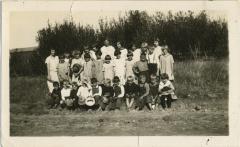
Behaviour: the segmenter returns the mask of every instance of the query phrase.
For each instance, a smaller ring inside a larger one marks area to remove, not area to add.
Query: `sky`
[[[109,20],[113,18],[117,18],[125,13],[124,11],[88,11],[74,12],[70,13],[66,11],[55,12],[57,11],[51,12],[45,12],[47,11],[41,12],[37,11],[33,12],[11,12],[10,17],[10,49],[19,48],[30,47],[37,46],[38,45],[36,40],[37,32],[41,29],[46,27],[48,23],[49,20],[50,24],[61,23],[65,20],[70,20],[71,16],[73,20],[73,21],[78,24],[79,23],[83,25],[87,25],[87,24],[91,25],[95,28],[98,28],[98,22],[100,18],[104,19]],[[218,11],[218,12],[214,11],[214,12],[209,13],[210,17],[214,19],[221,17],[222,18],[226,18],[226,14],[223,12]],[[154,13],[149,11],[150,15]]]

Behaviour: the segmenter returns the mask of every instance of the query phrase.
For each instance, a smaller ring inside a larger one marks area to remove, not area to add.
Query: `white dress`
[[[113,46],[102,46],[104,47],[100,47],[102,48],[100,49],[102,53],[101,59],[103,59],[104,60],[106,55],[110,55],[113,60],[115,57],[114,55],[115,49]]]
[[[113,61],[114,69],[114,73],[116,77],[117,75],[120,79],[120,83],[123,85],[125,84],[125,80],[126,68],[126,64],[125,59],[119,58],[121,59],[114,59]]]
[[[112,80],[114,76],[114,66],[113,62],[111,62],[108,64],[104,63],[103,66],[103,70],[104,74],[103,72],[104,76],[104,80],[107,79],[108,79]]]
[[[169,80],[174,80],[173,70],[173,66],[174,60],[172,55],[170,54],[165,54],[167,55],[162,55],[160,59],[159,66],[159,67],[161,74],[164,73],[168,74],[169,78]]]

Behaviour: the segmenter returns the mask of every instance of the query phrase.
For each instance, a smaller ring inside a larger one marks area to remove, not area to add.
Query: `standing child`
[[[157,76],[159,76],[159,66],[160,60],[162,53],[162,49],[159,45],[159,39],[156,39],[154,42],[154,48],[155,46],[154,53],[155,57],[156,55],[157,62],[158,66],[157,64],[158,68],[157,66],[158,69],[157,72]]]
[[[133,66],[135,62],[133,59],[133,54],[130,50],[130,53],[129,51],[127,55],[126,66],[126,74],[125,79],[127,79],[127,77],[131,76],[135,79],[134,77]]]
[[[124,96],[124,89],[123,85],[120,84],[120,80],[119,77],[115,76],[113,80],[113,83],[114,95],[110,100],[110,105],[109,103],[110,110],[120,110],[121,105],[123,96]]]
[[[67,107],[65,106],[70,106],[66,104],[69,104],[67,103],[67,99],[71,98],[70,97],[71,89],[69,86],[69,82],[65,80],[64,82],[63,80],[63,87],[61,91],[61,99],[60,103],[62,108]]]
[[[81,75],[80,69],[82,69],[81,65],[77,64],[75,64],[72,68],[72,76],[70,81],[72,82],[70,83],[76,82],[78,85],[79,87],[81,83],[80,84],[81,78],[80,73]]]
[[[150,90],[149,85],[146,80],[146,76],[145,74],[141,74],[139,77],[139,97],[137,101],[137,108],[138,110],[142,110],[146,104],[146,99],[148,99],[147,96],[148,98],[149,92]]]
[[[140,61],[141,49],[137,48],[135,44],[133,44],[131,50],[133,54],[133,58],[134,62]]]
[[[160,59],[159,63],[159,67],[161,74],[165,73],[169,76],[169,80],[172,81],[174,80],[173,69],[174,60],[172,55],[169,53],[169,49],[168,46],[164,46],[162,50],[163,52],[163,54]]]
[[[148,82],[149,80],[148,81],[149,77],[148,68],[148,63],[146,59],[146,54],[144,53],[142,53],[140,57],[140,61],[136,62],[133,66],[133,72],[139,77],[140,74],[145,75],[145,76],[147,79]]]
[[[166,104],[167,104],[167,108],[171,108],[172,96],[173,94],[174,96],[174,87],[170,80],[169,79],[168,74],[164,73],[161,76],[161,81],[159,85],[159,89],[161,102],[162,108],[164,109],[166,108]]]
[[[147,103],[150,109],[153,110],[156,108],[158,108],[159,98],[159,94],[158,96],[159,92],[159,86],[158,82],[157,77],[156,75],[151,75],[150,77],[150,81],[151,81],[149,85],[150,90],[149,91],[149,95],[147,101]]]
[[[111,79],[112,80],[114,76],[114,65],[112,61],[111,60],[111,56],[110,55],[106,55],[104,64],[103,65],[103,70],[104,80],[109,79]]]
[[[78,108],[78,95],[77,97],[78,87],[79,89],[77,82],[73,82],[72,85],[72,89],[70,93],[70,99],[74,100],[73,101],[73,107],[71,108],[75,109]]]
[[[98,110],[98,111],[102,111],[100,110],[104,111],[109,103],[110,99],[113,97],[114,93],[113,87],[111,85],[111,81],[110,79],[106,79],[104,82],[104,85],[102,87],[102,100],[100,100],[100,106]]]
[[[74,58],[72,59],[71,66],[71,70],[75,64],[81,65],[82,66],[83,61],[80,57],[80,51],[78,50],[74,50],[73,53]],[[81,68],[80,70],[82,70]]]
[[[84,55],[83,70],[81,74],[81,79],[83,80],[87,80],[89,83],[93,75],[93,69],[94,65],[92,59],[91,61],[91,57],[90,54],[87,53],[85,54]]]
[[[113,60],[114,68],[114,75],[119,77],[120,80],[120,84],[124,85],[125,83],[125,77],[126,67],[125,58],[121,58],[121,52],[118,50],[116,50],[114,54],[116,57],[117,58]]]
[[[103,71],[103,60],[101,60],[101,55],[102,55],[101,51],[97,51],[96,53],[96,57],[97,59],[93,61],[94,63],[93,77],[95,77],[99,83],[103,83],[104,78]]]
[[[59,64],[57,66],[57,71],[60,84],[63,84],[61,83],[65,80],[69,81],[69,75],[70,77],[69,73],[70,75],[69,63],[67,62],[65,62],[64,57],[62,54],[60,57],[59,55]]]
[[[147,57],[148,63],[149,72],[150,76],[152,74],[157,74],[157,58],[155,54],[154,53],[154,47],[151,46],[149,49]]]
[[[70,64],[71,62],[70,53],[69,52],[65,52],[64,55],[64,60],[65,62]]]
[[[85,54],[89,54],[90,56],[91,61],[92,60],[96,60],[96,56],[94,51],[93,50],[89,50],[91,49],[87,46],[84,46],[84,51],[81,58],[82,58],[83,61],[85,59],[84,55],[85,57]]]
[[[45,62],[47,66],[47,84],[49,89],[49,93],[51,93],[53,90],[53,82],[59,82],[57,71],[57,66],[59,62],[59,60],[58,56],[55,55],[55,49],[51,49],[50,56],[47,57],[45,61]]]
[[[56,107],[60,104],[61,94],[61,90],[59,86],[59,83],[57,82],[53,82],[53,86],[54,88],[51,94],[51,97],[48,102],[49,108],[58,108]]]
[[[124,88],[125,88],[125,95],[127,108],[129,111],[132,107],[134,102],[134,99],[136,99],[138,95],[139,91],[139,89],[138,84],[137,86],[134,82],[134,77],[132,76],[128,76],[127,81]]]

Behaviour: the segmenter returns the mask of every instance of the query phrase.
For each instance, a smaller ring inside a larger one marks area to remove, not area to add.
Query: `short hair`
[[[96,78],[92,78],[91,81],[92,85],[94,83],[97,83],[98,82]]]
[[[85,55],[84,53],[84,58],[86,59],[87,58],[91,58],[90,54],[86,53]]]
[[[69,83],[69,81],[67,80],[63,80],[63,85],[65,83]]]
[[[53,87],[57,87],[58,86],[59,88],[59,83],[55,81],[54,83],[53,81]]]
[[[113,84],[114,83],[120,82],[120,78],[118,76],[114,76],[113,80]]]
[[[65,58],[64,55],[59,55],[59,59],[64,59]]]
[[[144,52],[142,52],[140,56],[141,58],[141,56],[145,56],[146,58],[146,53]]]
[[[127,57],[132,56],[133,56],[133,54],[130,50],[129,52],[128,50]]]
[[[78,50],[74,50],[73,53],[73,55],[80,55],[80,51]]]
[[[103,53],[99,50],[95,52],[95,55],[97,55],[101,56],[102,54]]]
[[[105,60],[111,60],[111,56],[110,55],[106,55],[105,58]]]
[[[157,79],[157,75],[155,74],[151,74],[150,77],[152,79]]]
[[[130,76],[127,77],[127,81],[133,81],[134,79],[134,77],[130,75]]]
[[[141,73],[140,72],[139,79],[143,78],[147,78],[145,74]]]
[[[50,48],[50,51],[55,50],[53,51],[57,51],[53,48]]]
[[[111,80],[108,78],[104,80],[104,84],[111,84]]]
[[[78,86],[78,83],[76,82],[72,82],[72,86]]]
[[[169,77],[167,73],[162,73],[161,75],[161,79],[169,79]]]
[[[73,73],[78,73],[80,71],[81,65],[78,64],[74,64],[72,68]]]
[[[114,56],[120,55],[121,53],[121,51],[120,50],[116,50],[114,53]]]

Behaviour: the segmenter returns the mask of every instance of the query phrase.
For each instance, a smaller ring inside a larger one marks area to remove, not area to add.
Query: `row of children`
[[[92,78],[90,84],[87,80],[83,80],[79,86],[75,81],[70,85],[68,81],[64,80],[62,88],[60,87],[58,82],[53,82],[54,89],[51,94],[51,97],[48,102],[50,108],[57,108],[58,106],[72,110],[79,109],[84,110],[88,110],[97,109],[98,111],[111,110],[120,110],[121,106],[124,100],[128,110],[142,110],[146,106],[150,110],[158,109],[159,103],[163,109],[171,107],[171,103],[174,98],[174,88],[167,74],[161,74],[161,79],[160,83],[156,75],[151,75],[149,84],[147,81],[147,78],[145,74],[140,74],[138,84],[134,82],[134,76],[128,76],[126,83],[124,86],[120,83],[120,79],[117,75],[112,79],[113,85],[110,79],[106,79],[103,84],[99,84],[96,78]]]
[[[92,51],[87,47],[84,48],[84,51],[81,55],[80,51],[73,51],[73,58],[70,58],[69,54],[59,56],[55,56],[55,50],[53,49],[51,50],[51,54],[46,60],[47,67],[48,71],[48,85],[50,93],[53,89],[53,81],[61,83],[66,80],[71,83],[76,82],[80,86],[81,81],[84,80],[90,81],[90,79],[95,78],[102,84],[104,80],[108,79],[112,80],[114,76],[118,76],[120,80],[120,84],[124,85],[128,76],[134,76],[134,82],[138,82],[139,75],[144,74],[147,78],[148,82],[151,74],[159,76],[160,74],[165,73],[169,76],[169,80],[174,80],[173,71],[173,65],[174,61],[172,55],[168,53],[168,46],[161,47],[158,45],[158,41],[154,41],[154,46],[148,46],[147,43],[142,43],[141,48],[142,49],[138,49],[133,45],[132,49],[128,51],[128,50],[122,47],[120,42],[117,43],[117,47],[116,51],[109,43],[108,40],[105,40],[105,45],[98,51],[95,47]]]

